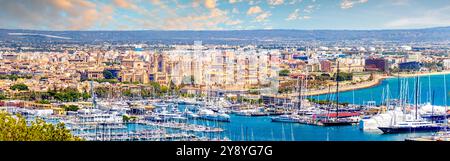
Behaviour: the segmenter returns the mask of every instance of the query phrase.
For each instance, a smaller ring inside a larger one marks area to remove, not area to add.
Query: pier
[[[224,130],[220,128],[217,128],[205,126],[200,125],[183,123],[167,122],[159,122],[143,121],[139,121],[136,123],[152,126],[168,128],[177,129],[185,131],[200,132],[205,132],[209,133],[214,132],[223,132]]]
[[[176,133],[170,134],[163,130],[141,130],[143,131],[129,132],[120,132],[102,131],[98,131],[94,133],[77,134],[75,135],[83,138],[89,141],[184,141],[182,140],[187,141],[197,137],[194,134]]]

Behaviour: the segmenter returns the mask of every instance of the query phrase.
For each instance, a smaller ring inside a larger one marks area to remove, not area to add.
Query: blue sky
[[[254,29],[382,29],[417,28],[444,26],[450,26],[450,1],[446,0],[31,0],[0,0],[0,28],[55,30],[138,30],[142,29],[165,30],[231,30]]]

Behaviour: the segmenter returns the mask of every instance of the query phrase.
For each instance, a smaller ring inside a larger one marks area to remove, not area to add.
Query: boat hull
[[[211,121],[226,122],[230,122],[230,119],[228,118],[221,118],[213,117],[201,116],[197,118],[199,119]]]
[[[297,120],[289,120],[285,119],[281,120],[282,119],[272,119],[272,122],[276,122],[291,123],[299,123],[299,121]]]
[[[356,124],[359,122],[322,122],[322,125],[325,126],[347,126]]]
[[[422,132],[436,132],[441,130],[445,128],[438,126],[428,126],[426,127],[379,127],[379,128],[383,133],[387,134],[404,133]]]

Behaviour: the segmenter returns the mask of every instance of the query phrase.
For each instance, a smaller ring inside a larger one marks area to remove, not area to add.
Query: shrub
[[[68,129],[66,129],[63,123],[59,123],[56,125],[50,124],[41,119],[37,119],[32,122],[28,125],[26,119],[19,115],[16,117],[14,117],[9,114],[4,112],[0,112],[0,141],[81,141],[82,139],[78,137],[72,135]]]
[[[16,84],[10,87],[11,90],[15,90],[24,91],[28,90],[28,86],[22,83],[20,84]]]

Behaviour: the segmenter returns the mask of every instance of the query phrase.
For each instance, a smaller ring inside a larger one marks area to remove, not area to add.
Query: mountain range
[[[350,41],[372,41],[395,42],[435,42],[450,41],[450,27],[438,27],[434,28],[414,29],[382,30],[284,30],[280,29],[270,30],[233,30],[211,31],[163,31],[149,30],[127,31],[52,31],[34,30],[12,29],[0,29],[0,41],[9,42],[37,43],[42,42],[71,43],[103,43],[108,42],[112,43],[116,42],[137,43],[147,42],[158,43],[188,43],[192,45],[193,41],[200,40],[204,43],[221,44],[250,43],[277,42],[300,42],[304,41],[308,42],[313,41],[333,42]]]

